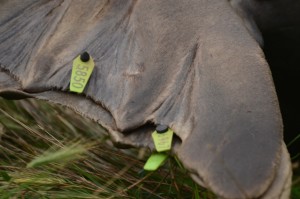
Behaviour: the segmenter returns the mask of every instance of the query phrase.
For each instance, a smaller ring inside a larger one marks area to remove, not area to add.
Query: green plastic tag
[[[173,131],[169,129],[168,130],[168,131],[164,133],[157,133],[157,131],[154,131],[152,134],[152,138],[153,138],[156,150],[159,152],[170,150],[172,145]]]
[[[165,161],[168,157],[168,155],[164,153],[153,153],[149,158],[144,166],[144,170],[150,171],[154,171],[158,169]]]
[[[72,73],[70,83],[70,91],[78,93],[82,93],[91,75],[95,65],[93,60],[91,56],[89,60],[90,61],[85,62],[81,61],[80,56],[79,56],[75,58],[73,62]]]

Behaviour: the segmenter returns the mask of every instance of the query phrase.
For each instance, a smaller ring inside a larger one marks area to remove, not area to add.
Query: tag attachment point
[[[90,60],[90,56],[89,53],[85,52],[81,54],[80,57],[81,61],[84,62],[88,62]]]

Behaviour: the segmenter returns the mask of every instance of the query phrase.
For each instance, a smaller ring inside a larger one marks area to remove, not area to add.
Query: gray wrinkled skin
[[[168,124],[176,134],[172,151],[177,155],[197,182],[210,189],[222,198],[289,198],[291,172],[290,161],[282,136],[282,123],[272,77],[260,46],[263,42],[259,30],[264,21],[255,15],[255,10],[260,10],[253,1],[199,0],[167,0],[161,1],[135,0],[111,1],[97,0],[82,1],[60,0],[0,0],[0,95],[10,99],[17,99],[29,97],[46,100],[72,108],[80,114],[96,121],[108,129],[114,142],[119,146],[149,147],[153,149],[151,134],[157,124]],[[95,60],[95,69],[83,94],[79,95],[68,91],[72,62],[82,51],[88,51]]]

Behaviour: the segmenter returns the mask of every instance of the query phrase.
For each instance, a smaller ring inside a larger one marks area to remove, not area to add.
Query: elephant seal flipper
[[[274,181],[271,185],[267,191],[263,196],[262,199],[268,199],[272,198],[285,199],[289,198],[292,185],[292,171],[290,156],[284,143],[282,145],[282,153],[280,162],[279,166],[277,170],[276,176]]]
[[[259,45],[248,32],[243,22],[226,1],[213,0],[207,1],[192,0],[186,1],[96,1],[85,1],[81,4],[75,4],[68,0],[36,1],[21,12],[7,20],[3,20],[0,29],[0,66],[16,83],[11,84],[11,88],[1,89],[4,95],[14,90],[18,93],[68,106],[83,115],[97,121],[109,130],[115,142],[126,145],[153,148],[151,133],[156,124],[165,124],[174,130],[176,137],[173,150],[193,175],[198,177],[205,186],[215,192],[218,196],[226,198],[256,198],[262,196],[274,181],[282,152],[282,124],[273,83],[269,69]],[[79,95],[69,92],[69,84],[73,59],[84,51],[88,51],[95,61],[95,69],[83,94]]]

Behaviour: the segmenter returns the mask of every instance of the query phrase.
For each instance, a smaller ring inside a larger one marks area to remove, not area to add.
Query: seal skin
[[[166,0],[162,1],[132,0],[121,1],[115,0],[106,1],[102,0],[79,1],[63,0],[12,0],[2,1],[0,11],[0,95],[10,99],[20,99],[30,97],[45,100],[66,106],[89,118],[95,120],[108,130],[116,146],[154,147],[151,136],[156,124],[167,124],[176,134],[172,150],[180,159],[196,181],[214,192],[221,198],[288,198],[291,178],[290,159],[283,142],[281,117],[271,74],[261,48],[262,40],[255,21],[245,8],[247,1],[203,0]],[[73,59],[85,51],[89,52],[95,62],[95,68],[87,86],[81,95],[68,92]]]

